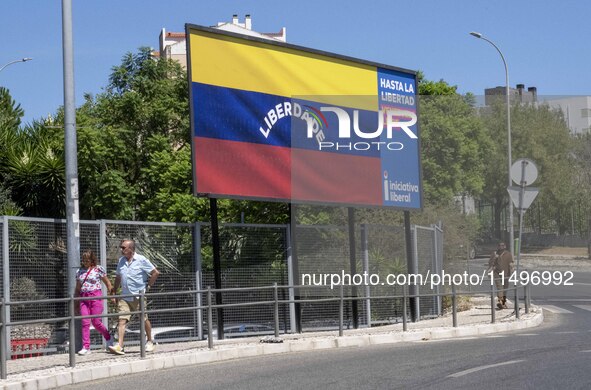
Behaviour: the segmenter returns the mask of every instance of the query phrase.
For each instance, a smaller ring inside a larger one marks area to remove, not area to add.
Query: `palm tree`
[[[65,215],[65,162],[63,154],[63,149],[60,145],[63,134],[38,122],[18,131],[10,143],[5,144],[4,157],[4,163],[1,168],[6,183],[12,190],[13,199],[23,208],[24,214],[30,216],[55,218]]]

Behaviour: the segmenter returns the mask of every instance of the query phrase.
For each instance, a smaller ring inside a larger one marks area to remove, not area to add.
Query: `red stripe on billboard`
[[[292,185],[292,196],[294,200],[352,204],[383,205],[381,163],[380,158],[375,158],[306,150],[302,149],[292,149],[292,165],[291,169]]]
[[[276,198],[285,199],[290,199],[290,155],[291,151],[289,148],[200,137],[194,137],[194,155],[197,172],[196,189],[197,193],[206,193],[244,197]]]

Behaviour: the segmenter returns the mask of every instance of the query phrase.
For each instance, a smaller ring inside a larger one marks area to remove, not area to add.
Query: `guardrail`
[[[145,314],[204,310],[207,314],[207,340],[209,349],[214,348],[213,331],[213,310],[220,308],[272,305],[274,320],[274,337],[279,339],[279,309],[280,305],[295,303],[339,302],[338,336],[342,338],[344,329],[344,302],[392,299],[402,300],[402,316],[403,332],[408,330],[408,308],[410,299],[415,298],[450,296],[450,293],[437,293],[412,295],[408,294],[408,286],[404,286],[402,295],[390,295],[351,297],[344,296],[344,286],[340,285],[338,296],[323,298],[288,300],[279,300],[278,289],[326,289],[325,286],[294,285],[280,286],[276,284],[270,286],[239,288],[214,289],[174,291],[161,293],[148,293],[149,296],[163,296],[185,294],[206,294],[207,304],[178,308],[174,308],[147,310],[145,304],[145,291],[140,292],[139,310],[127,313],[133,315],[138,314],[141,320]],[[138,297],[133,295],[109,295],[90,297],[76,297],[23,301],[10,301],[0,298],[0,340],[7,340],[6,329],[10,326],[48,323],[69,322],[69,367],[76,367],[76,349],[74,344],[76,328],[75,321],[85,319],[111,317],[118,317],[120,313],[112,313],[81,316],[75,314],[75,302],[79,301],[101,299],[105,300]],[[47,303],[59,303],[68,302],[71,315],[66,317],[50,318],[21,321],[6,322],[6,307],[16,305],[27,305]],[[213,304],[212,295],[216,293],[233,292],[241,292],[273,289],[273,300],[225,304]],[[530,304],[529,284],[522,286],[513,286],[499,291],[514,291],[515,316],[519,319],[519,289],[523,288],[524,292],[525,312],[529,314]],[[482,291],[457,292],[454,284],[451,290],[453,327],[457,327],[457,296],[483,295]],[[0,350],[0,379],[7,379],[7,364],[8,346],[2,346]],[[145,321],[140,320],[140,357],[144,359],[146,355],[144,339],[145,335]],[[495,323],[495,299],[497,291],[493,283],[491,283],[490,295],[491,305],[491,323]]]

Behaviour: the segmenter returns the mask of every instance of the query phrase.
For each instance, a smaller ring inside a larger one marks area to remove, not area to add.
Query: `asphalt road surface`
[[[419,342],[275,355],[163,370],[64,387],[67,389],[103,389],[107,388],[148,390],[155,389],[388,389],[587,389],[591,388],[591,279],[591,272],[574,272],[574,286],[540,286],[532,288],[533,303],[544,307],[545,321],[541,326],[530,329],[469,338]]]

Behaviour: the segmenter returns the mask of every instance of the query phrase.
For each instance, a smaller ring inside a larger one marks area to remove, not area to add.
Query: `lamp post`
[[[508,157],[508,187],[512,186],[511,175],[512,158],[511,135],[510,104],[510,94],[508,70],[507,64],[503,54],[497,45],[478,32],[470,32],[471,35],[477,38],[482,39],[491,44],[499,53],[503,62],[505,70],[506,88],[506,97],[507,119],[507,131],[508,149],[507,153]],[[514,235],[513,212],[513,206],[510,198],[509,203],[509,225],[510,242],[509,242],[512,254],[514,251]]]
[[[1,67],[0,68],[0,72],[5,68],[10,65],[16,63],[20,62],[24,62],[32,60],[32,58],[31,58],[26,57],[21,59],[12,61],[6,64]]]

